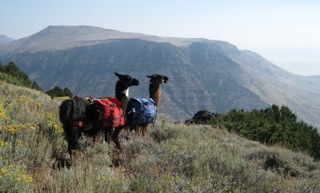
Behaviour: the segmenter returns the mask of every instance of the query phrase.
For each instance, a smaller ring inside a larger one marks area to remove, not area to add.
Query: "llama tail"
[[[66,125],[71,121],[73,117],[72,118],[73,104],[73,99],[66,99],[68,100],[64,100],[61,104],[59,108],[59,117],[61,122],[65,125]]]

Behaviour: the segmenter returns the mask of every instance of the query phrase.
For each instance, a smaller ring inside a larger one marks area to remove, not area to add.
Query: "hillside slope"
[[[179,121],[190,117],[198,110],[205,109],[219,113],[226,112],[232,108],[249,110],[255,108],[263,108],[271,104],[286,105],[309,124],[320,128],[320,99],[320,84],[317,77],[305,77],[292,74],[272,64],[257,54],[250,51],[240,50],[235,46],[226,42],[201,39],[191,39],[159,37],[135,33],[128,33],[87,26],[51,26],[29,37],[15,41],[0,47],[0,58],[2,62],[13,61],[45,90],[49,89],[57,85],[70,88],[74,94],[86,96],[105,96],[114,95],[114,87],[116,79],[112,72],[127,73],[139,79],[141,85],[130,90],[130,97],[148,97],[148,80],[145,75],[155,73],[159,73],[169,76],[169,83],[162,85],[162,101],[159,111],[167,113],[174,119]]]
[[[175,123],[164,114],[159,114],[156,123],[150,127],[147,136],[143,137],[131,133],[126,139],[126,132],[122,132],[121,142],[126,150],[120,155],[115,152],[112,144],[96,142],[90,144],[90,139],[85,137],[81,139],[88,142],[76,155],[71,169],[67,169],[64,164],[67,150],[64,136],[58,117],[58,107],[61,99],[53,100],[47,95],[39,91],[12,85],[0,80],[0,143],[1,147],[0,156],[1,175],[0,182],[0,192],[23,192],[27,193],[42,192],[139,192],[320,192],[320,163],[304,153],[291,151],[287,149],[275,146],[268,146],[240,137],[221,128],[217,129],[207,125],[188,125]]]

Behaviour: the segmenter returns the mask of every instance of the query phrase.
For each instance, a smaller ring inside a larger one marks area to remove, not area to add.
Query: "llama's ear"
[[[166,76],[163,76],[163,79],[166,84],[169,79],[167,76]]]
[[[152,75],[145,75],[149,78],[152,78]]]
[[[115,75],[119,77],[120,74],[119,74],[115,72],[114,73]]]

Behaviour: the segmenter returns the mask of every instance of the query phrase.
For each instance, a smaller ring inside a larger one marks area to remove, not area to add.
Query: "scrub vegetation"
[[[227,124],[211,124],[192,124],[176,123],[163,113],[159,113],[155,124],[150,126],[147,136],[141,137],[133,132],[128,134],[123,130],[121,134],[121,142],[124,148],[124,152],[120,153],[116,151],[113,143],[109,144],[97,140],[94,144],[91,139],[84,137],[82,140],[83,148],[77,152],[71,167],[66,167],[67,145],[58,114],[58,108],[64,98],[52,98],[44,92],[0,81],[0,192],[69,192],[171,192],[320,192],[320,163],[315,158],[310,151],[303,151],[281,143],[258,142],[239,134],[234,130],[235,126],[226,116]],[[243,124],[241,128],[247,126]]]

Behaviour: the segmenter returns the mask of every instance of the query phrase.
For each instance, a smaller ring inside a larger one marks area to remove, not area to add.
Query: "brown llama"
[[[153,74],[151,75],[147,75],[148,78],[150,78],[149,85],[149,96],[155,103],[156,108],[157,110],[160,104],[161,93],[161,89],[160,86],[162,82],[167,83],[168,79],[168,77],[163,75],[157,74]],[[137,123],[136,122],[129,119],[133,119],[132,116],[134,109],[131,103],[132,99],[131,99],[128,105],[128,107],[126,113],[127,117],[129,120],[127,124],[127,126],[128,132],[133,130],[137,133],[143,135],[141,136],[145,136],[147,133],[150,122]]]

